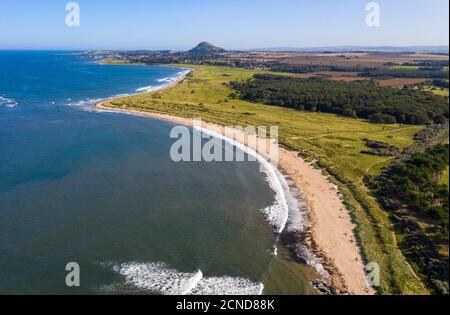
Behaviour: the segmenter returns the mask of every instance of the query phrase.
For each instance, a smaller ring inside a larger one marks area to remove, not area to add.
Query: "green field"
[[[111,65],[126,65],[130,64],[130,62],[125,60],[115,59],[111,58],[108,58],[101,60],[100,64]]]
[[[423,127],[417,126],[383,125],[372,124],[362,120],[340,117],[330,114],[305,112],[284,108],[252,103],[230,98],[232,91],[226,84],[231,81],[249,79],[258,71],[254,71],[230,68],[205,66],[189,66],[196,69],[192,75],[175,87],[157,92],[139,95],[109,101],[107,106],[133,109],[174,115],[191,118],[201,118],[206,121],[231,126],[270,126],[274,125],[279,126],[281,144],[300,153],[303,157],[316,159],[325,172],[331,174],[343,193],[346,204],[358,226],[356,234],[366,261],[378,263],[381,267],[381,283],[379,294],[424,294],[428,293],[420,280],[416,277],[397,246],[397,241],[386,213],[382,210],[371,196],[363,183],[363,176],[368,175],[376,175],[382,167],[388,164],[393,159],[360,154],[361,149],[365,149],[364,138],[386,142],[401,148],[413,143],[413,135]]]
[[[396,69],[409,70],[417,70],[421,68],[420,66],[405,66],[399,65],[397,66],[393,66],[392,69]]]
[[[440,183],[443,184],[449,185],[449,168],[448,166],[441,178]]]
[[[422,89],[425,91],[428,91],[433,93],[437,95],[449,97],[449,90],[447,89],[438,88],[436,87],[426,86]]]

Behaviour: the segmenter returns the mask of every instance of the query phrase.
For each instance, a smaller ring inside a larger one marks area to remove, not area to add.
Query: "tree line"
[[[367,77],[381,79],[404,78],[414,78],[437,79],[449,79],[449,74],[448,70],[442,70],[439,68],[435,69],[431,68],[416,69],[418,70],[410,69],[377,69],[359,72],[358,76],[363,77]]]
[[[380,87],[377,83],[369,81],[359,82],[339,82],[317,78],[303,79],[267,74],[257,74],[252,79],[242,82],[230,82],[230,86],[237,92],[230,95],[248,101],[286,107],[315,112],[333,113],[349,117],[368,119],[375,123],[398,124],[420,124],[441,123],[448,121],[449,115],[448,98],[424,92],[407,89],[397,89],[385,87]]]

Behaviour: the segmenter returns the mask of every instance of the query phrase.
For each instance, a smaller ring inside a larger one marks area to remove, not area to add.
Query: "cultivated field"
[[[382,67],[388,64],[393,64],[400,65],[407,63],[413,63],[416,61],[432,60],[436,61],[441,60],[448,60],[448,56],[443,55],[423,54],[391,53],[380,52],[370,53],[299,53],[293,52],[289,53],[277,52],[260,52],[262,53],[240,54],[236,54],[236,56],[256,60],[276,60],[285,63],[296,65],[315,65],[330,66],[353,67],[357,66],[366,67]]]
[[[385,87],[400,87],[414,85],[421,84],[425,82],[430,81],[430,79],[412,78],[396,78],[394,79],[379,80],[379,82],[380,86]]]

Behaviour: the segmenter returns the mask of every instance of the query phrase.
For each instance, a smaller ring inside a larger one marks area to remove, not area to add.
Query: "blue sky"
[[[366,12],[365,7],[369,0],[127,0],[78,0],[81,10],[81,25],[77,28],[70,28],[65,25],[65,6],[68,0],[0,0],[0,49],[188,49],[204,39],[227,49],[240,49],[274,47],[308,47],[350,45],[378,46],[383,45],[403,46],[414,45],[448,45],[449,27],[449,0],[377,0],[381,7],[381,26],[374,28],[367,27],[365,23]]]

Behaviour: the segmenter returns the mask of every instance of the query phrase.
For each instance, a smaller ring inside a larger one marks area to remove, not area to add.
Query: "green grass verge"
[[[391,158],[378,157],[361,154],[360,151],[365,148],[364,138],[386,142],[402,148],[412,143],[414,134],[421,130],[422,126],[379,125],[356,119],[341,117],[329,114],[304,112],[285,108],[251,103],[229,97],[232,91],[226,84],[233,80],[247,80],[259,71],[207,66],[189,66],[195,69],[194,73],[184,82],[172,88],[156,92],[117,99],[107,102],[107,106],[174,115],[191,118],[201,118],[206,121],[231,126],[270,126],[279,125],[280,143],[288,148],[300,152],[302,156],[317,159],[320,166],[328,173],[332,175],[343,192],[345,201],[358,227],[356,233],[366,261],[379,263],[382,272],[380,294],[427,294],[428,292],[413,272],[398,247],[395,235],[386,213],[382,210],[371,196],[363,183],[364,175],[377,175],[381,168],[390,162]]]
[[[441,178],[440,183],[443,184],[449,185],[449,167],[447,167],[443,174]]]
[[[422,67],[418,66],[405,66],[399,65],[397,66],[393,66],[392,69],[396,69],[411,70],[418,70]]]

